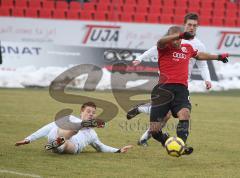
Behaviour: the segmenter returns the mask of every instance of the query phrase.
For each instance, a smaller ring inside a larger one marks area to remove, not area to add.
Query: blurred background
[[[97,89],[126,88],[120,84],[115,86],[111,86],[111,71],[120,76],[136,81],[128,85],[128,89],[137,85],[141,89],[151,89],[151,87],[141,86],[149,80],[157,81],[157,58],[146,59],[139,67],[133,67],[130,63],[146,50],[154,46],[159,38],[166,33],[167,29],[173,24],[182,25],[184,17],[188,12],[194,12],[200,15],[200,25],[197,32],[197,36],[205,45],[208,52],[217,53],[227,52],[231,55],[229,64],[223,64],[219,62],[208,62],[213,85],[212,90],[220,90],[239,89],[240,87],[240,13],[240,3],[236,0],[119,0],[0,0],[0,29],[1,51],[0,80],[0,87],[7,87],[21,88],[28,87],[48,87],[51,81],[60,74],[66,70],[74,66],[84,64],[91,64],[100,67],[103,73],[101,80],[97,85]],[[198,70],[195,65],[191,78],[190,91],[202,92],[206,91]],[[76,88],[81,88],[88,75],[81,75],[73,81],[72,86]],[[93,83],[97,81],[92,80]]]

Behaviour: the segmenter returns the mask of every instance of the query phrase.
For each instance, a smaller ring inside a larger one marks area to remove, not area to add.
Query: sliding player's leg
[[[72,138],[76,137],[78,132],[69,130],[66,130],[58,128],[53,128],[55,129],[52,129],[48,136],[48,142],[45,146],[45,149],[50,150],[51,150],[56,153],[64,153],[73,154],[77,153],[77,142],[76,144]]]
[[[71,116],[66,116],[60,119],[56,120],[56,125],[58,126],[56,134],[58,135],[56,137],[54,134],[53,138],[63,138],[66,140],[68,140],[73,136],[78,133],[79,130],[85,127],[102,127],[106,124],[104,122],[98,119],[93,119],[95,118],[89,119],[85,119],[81,120],[75,117],[70,115]],[[87,111],[83,111],[83,113],[85,112]]]
[[[79,153],[76,151],[78,150],[76,145],[72,142],[70,140],[66,140],[65,143],[64,143],[58,147],[53,149],[53,152],[58,153],[71,154],[75,154]]]
[[[66,130],[59,128],[58,127],[57,133],[58,137],[63,137],[67,140],[71,138],[73,135],[77,134],[78,130]]]
[[[69,140],[78,133],[78,130],[73,130],[75,129],[70,130],[66,130],[58,127],[54,128],[53,128],[48,135],[48,144],[46,144],[45,148],[48,150],[53,150],[53,152],[64,153],[65,153],[65,149],[67,150],[66,152],[69,153],[67,152],[71,153],[73,149],[72,147],[73,147],[71,143],[69,143]],[[76,123],[80,123],[79,121]]]
[[[72,154],[77,154],[78,153],[78,149],[76,144],[75,144],[69,140],[68,139],[64,145],[64,149],[63,153]]]
[[[84,135],[78,130],[67,130],[57,127],[53,129],[52,129],[48,135],[48,144],[44,147],[48,150],[51,150],[56,153],[62,153],[75,154],[80,152],[84,146],[84,144],[81,144],[84,139],[85,135]]]
[[[78,133],[74,135],[63,143],[63,144],[58,147],[53,149],[53,152],[58,153],[75,154],[77,154],[81,152],[86,145],[83,141],[84,139],[85,141],[85,136],[80,130]]]
[[[82,123],[86,120],[81,120],[75,116],[69,115],[70,116],[65,116],[58,119],[55,122],[57,126],[57,128],[52,130],[49,134],[48,137],[48,144],[44,147],[48,150],[53,149],[55,153],[56,152],[62,153],[64,150],[65,145],[67,145],[67,140],[68,140],[73,136],[78,133],[78,129],[79,131],[82,127]],[[86,121],[88,121],[87,119]]]
[[[59,136],[58,133],[58,129],[59,129],[58,127],[54,127],[53,130],[52,128],[48,135],[48,142],[45,146],[46,151],[47,150],[50,150],[55,149],[64,144],[66,140],[65,139],[63,136]]]

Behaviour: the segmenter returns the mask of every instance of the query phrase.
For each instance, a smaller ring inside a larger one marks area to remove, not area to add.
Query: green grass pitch
[[[191,99],[193,107],[192,111],[191,132],[187,143],[195,148],[194,153],[189,156],[183,156],[179,158],[170,157],[157,141],[150,139],[148,148],[138,147],[136,143],[141,134],[145,131],[148,123],[148,116],[142,114],[130,121],[126,121],[125,117],[126,113],[119,106],[119,112],[116,118],[110,121],[104,129],[95,129],[103,143],[116,147],[132,144],[135,147],[125,154],[103,153],[96,153],[95,150],[89,147],[78,155],[60,155],[45,151],[43,147],[47,139],[42,139],[26,146],[18,147],[13,146],[15,142],[25,137],[45,124],[53,121],[53,118],[60,109],[67,108],[72,108],[74,111],[74,115],[79,116],[79,106],[75,104],[66,104],[56,101],[49,96],[48,90],[42,89],[0,89],[0,164],[0,177],[94,177],[102,177],[106,178],[121,177],[167,177],[190,177],[206,177],[213,178],[240,177],[240,91],[217,92],[213,92],[206,94],[192,94]],[[110,92],[93,92],[73,91],[85,95],[110,101],[118,105]],[[175,135],[175,128],[176,120],[171,119],[166,128],[171,135]]]

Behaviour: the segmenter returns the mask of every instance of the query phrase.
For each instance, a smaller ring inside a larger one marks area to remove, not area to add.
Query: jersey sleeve
[[[197,60],[196,63],[197,66],[200,71],[201,75],[201,77],[202,77],[204,81],[211,81],[209,69],[207,63],[207,61],[203,61]]]
[[[136,60],[141,61],[144,59],[145,59],[153,57],[157,57],[156,58],[158,57],[158,53],[157,46],[153,46],[153,47],[146,51],[141,55],[136,58]]]
[[[27,137],[26,136],[25,140],[29,140],[30,142],[34,141],[43,137],[46,137],[52,129],[53,128],[56,126],[55,122],[51,122],[53,123],[50,123],[44,126],[38,130]]]
[[[201,74],[201,78],[202,77],[204,81],[211,81],[211,79],[209,69],[207,63],[207,61],[203,61],[197,60],[196,63],[197,66],[200,71]],[[206,48],[204,44],[200,42],[197,47],[199,52],[206,52]]]
[[[193,50],[192,53],[192,57],[196,57],[198,52],[198,50]]]
[[[193,58],[197,56],[198,50],[197,49],[193,49],[193,48],[194,47],[190,46],[191,52],[191,57],[193,57]]]
[[[203,43],[199,43],[197,46],[198,51],[201,52],[206,52],[206,48],[204,44]]]

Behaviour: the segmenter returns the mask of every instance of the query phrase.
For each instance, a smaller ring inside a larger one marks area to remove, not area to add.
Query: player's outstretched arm
[[[182,39],[189,40],[194,38],[194,34],[193,36],[190,32],[184,32],[182,33],[169,35],[163,36],[159,41],[158,39],[157,46],[159,48],[165,48],[166,45],[170,42],[175,40]]]
[[[29,144],[29,143],[39,139],[48,135],[48,134],[55,125],[55,123],[53,122],[51,123],[50,123],[42,127],[38,130],[27,137],[23,140],[19,141],[15,143],[15,146],[26,145],[24,144]]]
[[[211,89],[212,88],[212,84],[211,81],[205,81],[205,86],[207,90]]]
[[[15,146],[26,145],[24,144],[29,144],[30,142],[30,141],[25,139],[20,141],[19,141],[15,143]]]
[[[228,55],[229,57],[228,53],[218,54],[220,55],[211,54],[202,52],[198,52],[197,56],[196,54],[196,59],[199,60],[216,60],[224,62],[222,63],[227,63],[228,61]]]
[[[98,137],[96,133],[94,141],[90,144],[91,146],[99,152],[103,152],[107,153],[105,152],[118,153],[126,153],[129,149],[133,147],[132,145],[128,145],[123,147],[119,149],[120,148],[116,148],[109,146],[106,145],[101,142]]]
[[[206,89],[208,90],[212,88],[212,86],[210,74],[208,66],[207,61],[196,60],[196,62],[195,63],[200,71],[201,76],[203,79],[205,83]]]
[[[143,60],[148,58],[155,57],[157,58],[158,56],[157,46],[153,46],[153,47],[146,51],[141,55],[136,58],[136,59],[132,61],[132,64],[135,66],[139,65],[142,61]]]
[[[179,36],[179,34],[175,34],[171,35],[168,35],[164,36],[158,40],[157,45],[157,47],[161,49],[161,48],[165,48],[166,45],[170,42],[174,40],[176,40],[180,39]]]

